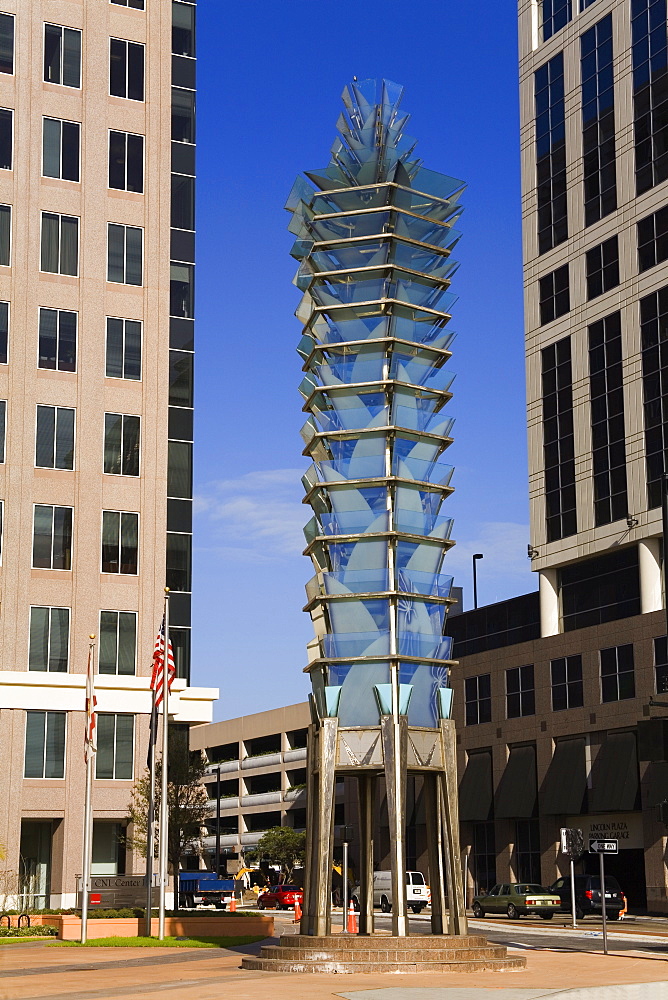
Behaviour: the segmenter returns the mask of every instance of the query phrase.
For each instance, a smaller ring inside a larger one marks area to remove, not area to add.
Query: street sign
[[[589,839],[589,853],[604,854],[618,854],[618,839],[612,839],[604,840],[596,839]]]
[[[567,828],[561,828],[560,832],[561,846],[561,853],[567,855],[572,860],[578,860],[580,856],[584,853],[584,839],[581,829]]]
[[[91,879],[89,899],[90,904],[111,908],[124,907],[145,906],[147,890],[145,873],[140,875],[108,876],[93,875]],[[155,903],[159,884],[159,875],[153,873],[152,880],[152,891]],[[82,889],[82,877],[76,877],[79,906],[81,905]]]

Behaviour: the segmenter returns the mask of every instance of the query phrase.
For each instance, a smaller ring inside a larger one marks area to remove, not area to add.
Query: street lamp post
[[[483,559],[483,553],[477,553],[472,555],[473,581],[473,587],[474,605],[474,609],[478,609],[477,586],[477,569],[476,564],[478,560]]]

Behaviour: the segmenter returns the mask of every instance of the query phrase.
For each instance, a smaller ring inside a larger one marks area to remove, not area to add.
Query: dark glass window
[[[14,70],[14,15],[6,13],[0,13],[0,73],[13,74]]]
[[[619,282],[619,264],[618,237],[617,234],[586,252],[586,268],[587,298],[590,300],[617,286]]]
[[[624,645],[600,650],[601,688],[601,699],[603,703],[628,699],[635,697],[633,644]]]
[[[115,4],[125,6],[134,9],[140,10],[144,10],[145,8],[144,0],[111,0],[111,2]]]
[[[195,7],[191,4],[172,1],[172,53],[177,55],[195,57],[195,47]]]
[[[191,592],[192,535],[188,534],[180,534],[168,532],[167,537],[166,584],[173,592]]]
[[[638,222],[637,226],[639,271],[642,272],[668,259],[668,205]]]
[[[182,628],[170,627],[170,638],[172,645],[176,670],[176,676],[185,679],[189,681],[190,677],[191,643],[191,630],[188,628]]]
[[[194,265],[171,262],[170,269],[170,315],[179,318],[194,318]]]
[[[142,332],[142,323],[138,321],[107,317],[106,360],[105,373],[107,377],[141,380]]]
[[[545,41],[562,28],[571,20],[572,14],[572,5],[571,0],[540,0],[540,5],[542,32],[542,40]]]
[[[172,174],[171,181],[171,225],[175,228],[189,230],[195,230],[195,181],[194,177],[176,174]]]
[[[0,110],[0,169],[4,169],[11,170],[13,161],[13,110],[4,108]]]
[[[565,314],[570,310],[569,271],[569,265],[565,264],[539,279],[540,324],[544,325]]]
[[[0,205],[0,266],[10,266],[11,237],[11,206],[7,205]]]
[[[559,711],[576,707],[581,707],[583,703],[582,659],[580,655],[574,655],[550,661],[551,662],[552,711]]]
[[[27,711],[24,762],[24,778],[54,778],[59,779],[64,777],[65,753],[66,712]]]
[[[125,476],[139,476],[140,466],[140,417],[129,415],[113,413],[105,413],[104,421],[104,473]]]
[[[169,440],[168,445],[168,466],[167,495],[171,498],[181,498],[188,499],[192,498],[192,442]]]
[[[44,48],[44,81],[74,88],[81,88],[81,30],[48,23],[45,25]]]
[[[97,728],[96,779],[105,779],[128,780],[132,779],[133,773],[134,715],[98,713],[97,720]]]
[[[72,471],[74,467],[75,408],[44,405],[37,405],[35,467]]]
[[[559,587],[561,595],[564,632],[621,619],[640,614],[640,594],[637,546],[630,546],[612,553],[580,561],[559,570]]]
[[[33,549],[32,568],[71,570],[73,513],[73,508],[39,504],[34,506]]]
[[[136,575],[138,571],[138,530],[139,514],[133,513],[104,510],[103,514],[102,535],[102,572],[129,575]]]
[[[6,426],[7,404],[7,400],[0,400],[0,463],[4,463],[6,458]],[[0,542],[1,544],[2,526],[2,512],[0,512]],[[0,505],[4,504],[4,501],[0,501]]]
[[[42,172],[44,176],[78,182],[80,178],[80,123],[64,121],[59,119],[44,117],[43,122],[43,145]]]
[[[666,24],[666,0],[632,0],[631,11],[633,95],[636,193],[641,194],[668,177],[668,50]]]
[[[30,609],[29,654],[29,670],[48,672],[67,672],[69,660],[70,608],[33,606]]]
[[[516,873],[518,881],[541,885],[541,863],[539,824],[539,819],[530,819],[516,820],[516,834],[515,847]]]
[[[495,826],[494,821],[473,823],[472,868],[472,875],[476,892],[483,893],[491,888],[496,882],[496,860],[495,837]]]
[[[42,212],[41,255],[41,271],[76,276],[78,271],[79,218],[47,212]]]
[[[621,324],[620,313],[616,312],[589,326],[589,359],[595,523],[597,527],[626,517],[628,512],[624,419]]]
[[[656,690],[657,694],[663,694],[668,693],[668,642],[666,636],[662,636],[654,639],[654,657]]]
[[[143,229],[137,227],[108,223],[108,255],[107,278],[108,282],[142,285],[143,277]]]
[[[8,360],[9,332],[9,303],[0,301],[0,364],[7,364]]]
[[[563,53],[559,53],[535,73],[535,106],[536,130],[538,241],[539,253],[543,253],[566,240],[568,235],[566,180],[566,160]]]
[[[137,43],[115,38],[110,38],[110,95],[137,101],[144,101],[144,45]]]
[[[582,12],[583,11],[593,4],[597,0],[580,0],[580,11]]]
[[[465,679],[465,706],[466,726],[474,725],[491,721],[491,674],[484,674]]]
[[[615,132],[612,27],[612,15],[608,14],[581,36],[581,72],[583,151],[583,168],[585,224],[589,226],[617,208],[616,188]]]
[[[527,665],[506,670],[506,686],[507,718],[516,718],[535,714],[535,702],[534,669],[533,665]]]
[[[176,406],[193,407],[193,355],[185,352],[170,350],[169,405]]]
[[[195,143],[195,91],[172,87],[171,134],[171,139],[178,142]]]
[[[548,541],[552,541],[575,534],[577,529],[572,382],[571,349],[570,337],[566,337],[542,350],[542,382],[546,517]]]
[[[100,611],[100,617],[99,674],[134,675],[136,670],[136,650],[137,616],[136,612],[121,611]]]
[[[139,193],[143,193],[144,187],[144,136],[136,134],[110,130],[109,135],[109,188]]]
[[[668,397],[668,285],[640,299],[640,310],[646,463],[646,470],[648,497],[648,507],[652,509],[661,506],[662,480],[668,447],[668,407],[665,402]]]
[[[77,313],[61,310],[40,308],[39,323],[39,346],[38,367],[48,369],[72,372],[76,371],[77,351]]]

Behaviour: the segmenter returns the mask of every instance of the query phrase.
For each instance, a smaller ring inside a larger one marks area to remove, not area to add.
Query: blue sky
[[[283,205],[297,173],[326,165],[345,84],[352,78],[386,77],[405,86],[403,108],[412,114],[409,130],[427,167],[464,179],[468,185],[456,256],[462,263],[451,288],[459,297],[450,327],[458,332],[453,348],[455,441],[447,456],[456,468],[449,513],[454,514],[456,546],[448,556],[448,567],[465,591],[464,608],[471,607],[471,554],[483,552],[478,574],[480,604],[536,589],[527,558],[528,524],[521,262],[516,14],[514,4],[483,0],[475,5],[439,0],[346,2],[265,2],[201,3],[198,10],[198,246],[193,644],[192,683],[221,687],[216,719],[256,712],[304,699],[307,691],[305,643],[312,637],[310,621],[301,610],[311,562],[301,555],[308,509],[302,505],[300,477],[308,463],[301,453],[300,361],[295,351],[301,328],[293,314],[300,296],[291,282],[296,269]]]

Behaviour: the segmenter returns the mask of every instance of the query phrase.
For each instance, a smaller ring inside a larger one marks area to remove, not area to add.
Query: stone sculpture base
[[[380,935],[368,936],[350,935],[316,936],[294,935],[282,935],[279,945],[262,946],[260,957],[244,957],[241,964],[244,969],[262,971],[324,973],[393,973],[511,971],[526,968],[525,957],[508,957],[506,946],[491,945],[483,936],[463,935],[458,936],[440,935],[401,937]]]

